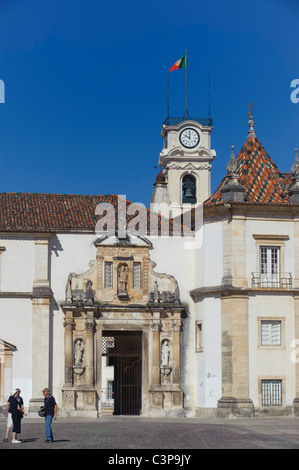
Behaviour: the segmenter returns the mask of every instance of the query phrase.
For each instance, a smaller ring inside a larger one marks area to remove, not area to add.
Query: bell
[[[184,197],[187,198],[193,198],[195,197],[194,190],[191,189],[193,188],[187,188],[184,193]]]
[[[184,203],[195,204],[196,202],[196,184],[193,178],[191,177],[186,177],[183,182],[182,191],[183,189],[183,199],[182,201],[184,205]]]

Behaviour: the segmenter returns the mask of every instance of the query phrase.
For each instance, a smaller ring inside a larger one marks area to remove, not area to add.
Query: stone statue
[[[163,366],[167,366],[169,365],[170,355],[169,341],[167,340],[165,341],[164,341],[162,345],[161,358],[161,365]]]
[[[86,284],[86,291],[85,293],[86,299],[88,303],[93,303],[94,299],[94,293],[92,287],[92,281],[90,280],[88,280]]]
[[[75,351],[75,365],[82,365],[83,361],[83,355],[84,351],[83,342],[80,338],[76,342],[74,349]]]
[[[123,265],[121,265],[119,270],[118,273],[118,281],[119,291],[122,292],[127,292],[128,275],[127,270],[127,266]]]

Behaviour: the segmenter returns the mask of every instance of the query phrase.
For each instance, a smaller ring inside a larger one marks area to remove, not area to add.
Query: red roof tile
[[[236,159],[237,165],[238,182],[245,186],[244,202],[252,203],[283,204],[290,204],[288,197],[288,189],[292,183],[292,179],[291,174],[281,173],[275,164],[269,156],[256,136],[249,136]],[[221,189],[228,180],[228,172],[214,193],[205,201],[205,205],[212,205],[222,203],[222,194]]]
[[[106,195],[75,195],[16,193],[0,193],[0,231],[11,232],[45,232],[68,231],[95,231],[97,221],[101,218],[95,214],[96,207],[101,203],[110,203],[114,207],[115,227],[117,230],[118,214],[118,195]],[[162,230],[166,234],[169,226],[169,233],[176,233],[182,229],[171,220],[168,220],[160,216],[151,218],[151,212],[147,209],[147,227],[141,232],[150,234],[150,229]],[[136,216],[135,211],[129,216],[127,212],[127,224]],[[125,201],[127,210],[132,203],[126,199]],[[135,231],[143,229],[143,227],[137,227]],[[157,222],[155,227],[155,219]]]

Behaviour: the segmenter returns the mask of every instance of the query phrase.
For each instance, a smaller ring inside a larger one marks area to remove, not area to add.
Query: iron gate
[[[103,331],[102,338],[102,355],[109,357],[109,364],[114,366],[114,414],[119,415],[139,415],[141,410],[141,396],[142,374],[142,332],[138,331]]]

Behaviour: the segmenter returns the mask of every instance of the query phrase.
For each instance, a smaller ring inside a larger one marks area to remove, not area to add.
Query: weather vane
[[[251,116],[252,114],[252,107],[255,107],[255,105],[252,105],[250,101],[249,103],[250,104],[245,106],[250,108],[248,112],[248,115]]]

